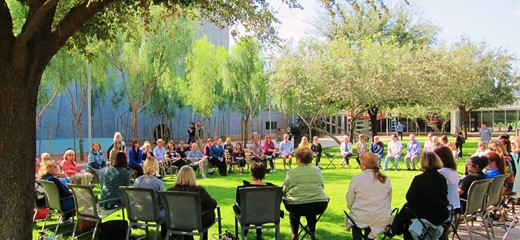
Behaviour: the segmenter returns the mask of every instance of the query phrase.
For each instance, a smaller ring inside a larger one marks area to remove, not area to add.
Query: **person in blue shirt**
[[[202,179],[207,177],[204,173],[204,164],[208,158],[208,157],[203,155],[200,151],[197,150],[198,147],[196,143],[192,143],[190,147],[190,152],[189,150],[186,154],[186,161],[187,159],[189,165],[193,167],[198,166],[200,170]]]
[[[92,150],[88,155],[88,169],[92,171],[97,175],[100,182],[101,188],[102,190],[104,183],[104,173],[106,166],[106,162],[104,158],[103,153],[100,151],[101,147],[100,143],[96,141],[92,145]]]
[[[288,163],[289,169],[291,169],[292,159],[292,155],[294,152],[294,144],[289,140],[289,136],[290,135],[286,134],[284,136],[284,142],[283,140],[280,144],[280,153],[283,158],[283,166],[285,171],[286,169],[286,163],[288,159]]]
[[[503,159],[496,153],[491,151],[484,155],[488,158],[487,171],[483,173],[485,174],[487,178],[493,178],[497,176],[505,173],[505,168]]]
[[[223,176],[227,176],[226,168],[226,160],[224,156],[224,148],[220,145],[218,144],[219,140],[218,137],[214,137],[214,141],[212,146],[210,148],[210,156],[209,161],[214,165],[218,167],[220,175]]]
[[[403,134],[405,126],[401,123],[399,121],[396,127],[396,129],[398,137],[400,137],[401,142],[403,138]]]
[[[130,149],[128,153],[129,160],[128,162],[128,166],[132,169],[136,171],[136,177],[139,177],[143,175],[143,167],[142,169],[143,162],[142,157],[143,153],[141,149],[139,147],[140,143],[139,140],[134,140]]]
[[[415,138],[415,134],[410,134],[410,141],[407,145],[407,149],[405,158],[405,162],[407,167],[407,170],[416,170],[416,164],[417,162],[420,158],[421,144]],[[410,163],[412,164],[411,169],[410,167]]]
[[[374,136],[374,141],[371,143],[369,151],[372,153],[376,154],[376,155],[378,159],[378,164],[380,168],[384,152],[384,145],[380,140],[378,136]]]

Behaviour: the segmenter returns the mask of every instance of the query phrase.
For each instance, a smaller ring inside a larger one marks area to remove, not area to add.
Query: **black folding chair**
[[[336,158],[336,155],[325,152],[322,153],[327,157],[327,158],[329,161],[328,166],[327,164],[326,169],[328,169],[331,164],[335,169],[336,167],[333,161],[334,161],[334,158]]]
[[[365,240],[371,240],[368,237],[368,233],[370,232],[365,231],[365,233],[363,233],[363,230],[366,230],[366,228],[364,229],[360,228],[351,217],[344,209],[343,211],[344,213],[351,223],[353,227],[352,230],[353,231],[358,231],[359,235]]]
[[[301,229],[298,232],[297,239],[301,234],[301,238],[299,239],[303,240],[308,235],[310,235],[310,230],[308,224],[304,226],[302,223],[301,218],[299,224],[299,225]],[[325,211],[317,215],[318,216],[316,220],[316,224],[318,223],[321,218],[321,217]],[[330,198],[326,201],[329,202],[330,202]],[[302,236],[301,233],[304,232],[305,232]]]

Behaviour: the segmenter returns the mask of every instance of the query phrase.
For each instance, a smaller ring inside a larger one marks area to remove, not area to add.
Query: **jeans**
[[[401,156],[401,154],[399,154],[395,156],[394,159],[395,160],[394,165],[395,170],[398,170],[398,163]],[[387,155],[385,159],[384,171],[385,170],[389,169],[388,168],[388,164],[390,160],[392,157],[389,156],[391,155]]]

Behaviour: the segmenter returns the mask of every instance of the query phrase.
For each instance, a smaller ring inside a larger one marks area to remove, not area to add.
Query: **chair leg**
[[[77,225],[79,221],[79,218],[75,223],[72,236],[72,240],[76,239],[75,238],[75,235],[77,227]]]
[[[481,217],[483,221],[487,236],[487,239],[490,239],[489,231],[488,231],[486,219],[486,215],[484,214],[482,215],[481,216]]]
[[[132,226],[132,224],[130,223],[127,230],[126,239],[129,239]]]
[[[471,240],[472,238],[473,240],[471,233],[471,232],[468,221],[469,219],[465,216],[463,216],[464,221],[467,228],[468,234]]]
[[[96,233],[97,231],[97,227],[98,227],[101,220],[98,219],[96,222],[96,224],[93,231],[92,236],[92,240],[96,239],[95,238]],[[74,240],[74,239],[75,238],[71,239]]]
[[[278,224],[275,228],[275,239],[278,240],[280,239],[280,229]]]
[[[59,229],[60,224],[62,224],[63,219],[63,215],[60,215],[58,219],[58,223],[57,224],[54,232],[57,233],[58,231],[58,227]]]
[[[160,231],[160,226],[162,225],[158,224],[157,223],[155,232],[154,236],[154,240],[157,240],[158,234]]]

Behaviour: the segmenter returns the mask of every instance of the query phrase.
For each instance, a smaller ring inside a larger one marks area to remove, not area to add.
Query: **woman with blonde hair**
[[[301,140],[301,142],[298,147],[299,148],[306,148],[310,149],[311,147],[311,146],[308,141],[307,137],[303,136]]]
[[[391,205],[392,187],[390,181],[387,176],[380,172],[378,164],[378,157],[374,154],[365,152],[359,156],[362,173],[355,176],[351,180],[347,194],[346,193],[347,206],[351,211],[350,215],[356,223],[357,227],[353,226],[352,234],[354,240],[363,239],[363,234],[365,238],[373,239],[391,223],[392,217]],[[364,234],[362,231],[364,228]]]
[[[359,141],[356,144],[358,156],[356,158],[357,163],[361,166],[360,159],[359,159],[362,154],[366,152],[367,144],[366,146],[365,136],[363,134],[359,134],[358,139],[359,137]]]
[[[122,136],[120,132],[115,132],[114,135],[112,144],[111,144],[107,150],[108,157],[110,158],[110,156],[111,152],[115,145],[115,143],[119,141],[121,143],[121,147],[123,152],[126,150],[126,146],[124,141],[123,140]],[[115,157],[115,154],[114,155]]]
[[[67,150],[63,156],[63,160],[61,163],[61,167],[62,169],[67,175],[68,176],[72,178],[80,179],[80,184],[83,185],[88,185],[88,184],[92,178],[92,174],[84,171],[77,166],[75,159],[75,154],[73,150],[69,149],[70,150]]]
[[[121,141],[115,141],[112,148],[109,153],[109,160],[110,164],[113,164],[114,159],[115,160],[117,152],[124,152],[123,146]]]
[[[208,226],[214,221],[215,217],[214,209],[217,207],[217,201],[211,197],[204,187],[196,184],[196,179],[195,174],[193,170],[189,165],[185,165],[178,171],[174,186],[168,189],[168,191],[175,191],[194,192],[200,194],[201,206],[201,212],[206,212],[202,217],[202,226]],[[205,232],[201,239],[208,239],[207,232]]]
[[[54,160],[46,160],[48,161],[43,161],[38,173],[38,177],[39,179],[53,182],[56,186],[58,190],[60,198],[60,203],[62,211],[66,212],[69,210],[74,208],[74,204],[72,194],[69,190],[67,186],[62,181],[57,178],[58,172],[58,166]],[[67,219],[73,216],[73,212],[66,214],[64,219],[68,220]]]

